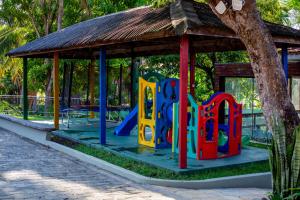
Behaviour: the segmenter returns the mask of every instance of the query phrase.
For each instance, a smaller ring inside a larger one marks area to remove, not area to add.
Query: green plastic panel
[[[197,103],[189,93],[188,97],[189,109],[189,114],[190,116],[187,133],[187,157],[196,159],[196,153],[198,137],[197,131],[198,133],[198,105]],[[179,150],[178,146],[179,134],[179,105],[180,104],[176,103],[173,106],[173,134],[172,143],[173,141],[172,148],[172,152],[178,154]]]

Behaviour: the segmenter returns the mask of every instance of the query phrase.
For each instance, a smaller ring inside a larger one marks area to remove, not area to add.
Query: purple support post
[[[288,49],[287,47],[283,47],[282,50],[282,57],[281,55],[282,59],[282,63],[286,78],[287,84],[288,82]]]
[[[99,113],[100,121],[99,128],[100,134],[99,136],[100,144],[105,145],[106,143],[106,98],[107,94],[106,93],[107,89],[106,80],[107,79],[106,74],[106,50],[102,48],[101,50],[100,48],[99,63],[99,68],[100,66],[99,73],[99,78],[100,84],[99,82],[100,89],[99,102]]]

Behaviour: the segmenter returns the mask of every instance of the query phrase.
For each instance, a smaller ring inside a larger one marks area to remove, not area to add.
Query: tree
[[[247,0],[241,12],[229,10],[222,16],[215,11],[215,6],[219,2],[215,0],[208,3],[215,13],[222,21],[226,25],[234,31],[240,38],[246,47],[249,55],[259,94],[265,118],[269,129],[273,134],[273,153],[271,156],[274,165],[276,165],[272,175],[278,177],[278,181],[274,183],[274,193],[285,195],[284,192],[292,187],[297,187],[298,176],[294,177],[297,181],[291,179],[293,170],[293,165],[291,165],[293,154],[289,149],[294,149],[295,137],[294,133],[296,128],[300,122],[298,115],[292,103],[287,90],[287,84],[280,59],[274,42],[270,33],[259,14],[255,0]],[[295,175],[299,175],[299,168],[298,171]]]
[[[237,34],[246,47],[251,63],[257,86],[258,91],[262,105],[264,115],[269,129],[273,134],[273,147],[271,155],[274,183],[274,193],[282,195],[284,197],[290,193],[289,188],[293,188],[298,187],[300,166],[299,160],[299,140],[300,135],[298,127],[300,123],[299,117],[292,103],[287,90],[287,84],[281,62],[273,39],[269,31],[261,17],[257,7],[256,0],[246,0],[242,11],[235,11],[229,8],[224,14],[220,14],[214,9],[220,0],[207,0],[207,2],[215,14],[223,23]],[[156,2],[161,3],[161,0]]]
[[[288,12],[288,7],[281,3],[280,2],[279,0],[257,0],[257,6],[262,18],[267,21],[275,23],[282,24],[290,25],[289,17]]]
[[[26,36],[26,29],[22,28],[16,28],[10,27],[6,25],[3,25],[0,29],[0,66],[1,64],[0,73],[0,79],[7,79],[6,75],[7,77],[8,75],[12,82],[16,87],[14,87],[18,90],[15,92],[16,94],[20,94],[22,87],[22,64],[21,60],[16,60],[5,56],[6,53],[11,49],[18,47],[19,45],[23,45],[26,41],[24,37],[25,34]],[[10,93],[14,93],[13,91],[8,92]],[[4,88],[5,91],[8,88]]]
[[[300,28],[300,2],[297,0],[287,0],[287,5],[290,19],[292,22],[291,24],[295,27]]]
[[[0,18],[6,23],[12,27],[22,27],[26,28],[31,27],[34,31],[29,34],[28,39],[31,40],[47,35],[55,30],[53,26],[57,19],[56,20],[58,6],[57,1],[45,0],[33,0],[35,1],[27,0],[7,0],[2,2],[0,13]],[[47,70],[45,82],[46,99],[45,106],[46,111],[50,103],[49,97],[51,96],[52,92],[52,67],[48,59],[44,59],[44,65],[47,66]]]

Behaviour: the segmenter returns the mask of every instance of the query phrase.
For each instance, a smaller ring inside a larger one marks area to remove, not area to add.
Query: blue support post
[[[100,66],[99,73],[99,77],[100,85],[99,83],[100,88],[99,103],[100,125],[99,128],[100,134],[99,136],[100,144],[104,145],[105,143],[106,145],[106,93],[107,89],[106,78],[107,80],[106,73],[106,50],[102,48],[101,50],[100,48],[99,63],[99,68]]]
[[[281,55],[282,59],[282,65],[285,73],[287,84],[288,82],[288,51],[287,47],[283,47],[282,50],[282,57]]]

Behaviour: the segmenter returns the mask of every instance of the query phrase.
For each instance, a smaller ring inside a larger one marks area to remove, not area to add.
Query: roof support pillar
[[[90,97],[90,105],[93,107],[95,104],[95,65],[96,61],[97,60],[93,59],[92,58],[89,70],[89,75],[90,79],[89,83]],[[91,111],[90,114],[90,118],[94,118],[95,116],[95,115],[93,111]]]
[[[88,67],[87,74],[86,73],[87,77],[87,82],[86,86],[87,84],[86,91],[86,100],[85,104],[88,105],[90,105],[89,99],[90,93],[90,86],[89,88],[90,84],[90,73],[91,63],[89,63],[87,67]]]
[[[73,74],[75,66],[74,62],[71,62],[71,66],[69,67],[71,67],[69,77],[69,82],[68,97],[68,101],[67,103],[69,109],[71,106],[72,91],[73,79]]]
[[[193,97],[195,97],[195,69],[196,55],[194,51],[191,51],[190,60],[190,92]]]
[[[282,56],[281,54],[283,68],[285,73],[287,84],[288,82],[288,49],[287,47],[283,47],[282,50]]]
[[[121,63],[119,70],[119,105],[122,106],[122,92],[123,78],[123,67]]]
[[[131,81],[131,96],[130,105],[132,110],[136,105],[137,103],[137,99],[138,83],[138,77],[139,73],[138,69],[139,65],[139,61],[138,63],[136,57],[132,56],[131,61],[131,67],[130,71]]]
[[[65,107],[65,98],[66,94],[65,96],[66,91],[66,87],[67,75],[67,70],[68,72],[67,67],[68,69],[67,63],[64,63],[63,79],[63,83],[61,95],[61,100],[60,104],[62,109],[66,108]]]
[[[179,98],[179,122],[180,120],[179,129],[179,168],[183,169],[188,167],[187,166],[187,118],[188,96],[188,78],[189,56],[189,39],[187,35],[183,35],[180,41],[180,77]]]
[[[58,52],[55,52],[54,55],[53,65],[54,69],[53,73],[53,78],[54,100],[54,125],[55,129],[59,129],[59,56]]]
[[[101,50],[100,48],[99,61],[99,68],[100,66],[99,73],[99,84],[100,88],[99,97],[99,111],[100,117],[99,115],[100,120],[99,129],[100,133],[99,137],[100,141],[99,141],[102,145],[106,144],[106,105],[106,99],[107,93],[106,95],[107,87],[106,83],[107,77],[106,78],[107,75],[106,70],[107,72],[106,65],[106,51],[103,47]]]
[[[219,124],[224,124],[225,122],[225,102],[222,102],[219,107]],[[226,88],[225,89],[226,83],[226,77],[222,77],[224,76],[220,77],[219,78],[219,87],[218,85],[219,90],[217,91],[221,92],[225,92]]]
[[[28,60],[25,56],[23,59],[23,118],[24,120],[28,120]]]

